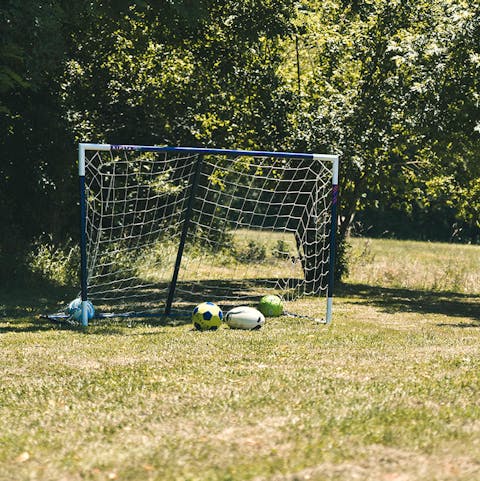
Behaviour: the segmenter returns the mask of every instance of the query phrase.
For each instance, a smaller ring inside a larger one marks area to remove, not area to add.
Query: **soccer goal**
[[[92,144],[81,143],[79,147],[79,162],[81,221],[81,296],[83,307],[82,324],[88,324],[86,309],[88,299],[103,316],[173,316],[190,311],[197,303],[208,300],[216,302],[224,309],[241,303],[253,305],[265,294],[278,294],[286,304],[304,295],[326,296],[325,324],[331,322],[332,308],[336,211],[338,192],[338,156],[334,155],[174,147]]]

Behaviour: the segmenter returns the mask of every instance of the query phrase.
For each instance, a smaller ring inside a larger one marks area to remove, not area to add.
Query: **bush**
[[[349,259],[351,252],[351,246],[346,238],[337,238],[336,242],[335,265],[335,279],[340,282],[349,275]]]
[[[46,280],[56,285],[63,286],[76,286],[79,282],[80,250],[78,246],[69,241],[63,246],[54,244],[49,237],[46,241],[41,239],[37,240],[34,244],[34,248],[27,258],[28,265],[32,273],[43,280]]]
[[[256,263],[264,261],[266,258],[266,249],[265,245],[256,242],[251,239],[246,247],[242,249],[235,252],[235,258],[240,262],[245,263],[249,263],[253,262]]]
[[[274,248],[272,250],[272,254],[275,258],[284,260],[286,259],[290,259],[292,256],[290,252],[290,244],[284,240],[283,239],[279,239],[276,244]]]

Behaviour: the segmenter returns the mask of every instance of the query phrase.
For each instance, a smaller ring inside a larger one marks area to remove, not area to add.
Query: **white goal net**
[[[288,153],[233,151],[209,149],[80,144],[80,172],[82,192],[82,298],[93,302],[98,311],[137,314],[147,313],[171,313],[176,310],[187,311],[199,302],[210,300],[224,308],[241,303],[254,305],[262,295],[275,293],[287,302],[304,295],[327,295],[332,282],[334,223],[337,156]]]

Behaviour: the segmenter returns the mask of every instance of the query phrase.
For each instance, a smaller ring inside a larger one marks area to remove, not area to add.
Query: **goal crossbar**
[[[111,151],[117,150],[122,151],[155,152],[178,152],[193,153],[201,155],[207,155],[209,154],[260,157],[285,158],[293,158],[331,161],[338,180],[338,166],[339,156],[331,154],[321,154],[294,152],[270,151],[266,151],[227,149],[220,149],[193,147],[152,146],[121,144],[107,144],[79,143],[79,155],[80,157],[79,166],[80,175],[83,175],[85,166],[84,163],[84,154],[86,150]]]

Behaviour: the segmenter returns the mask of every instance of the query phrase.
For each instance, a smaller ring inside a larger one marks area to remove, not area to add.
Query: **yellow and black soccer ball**
[[[215,303],[211,302],[204,302],[195,307],[192,314],[192,322],[194,326],[197,330],[203,331],[212,330],[217,330],[220,326],[223,320],[223,312]]]

